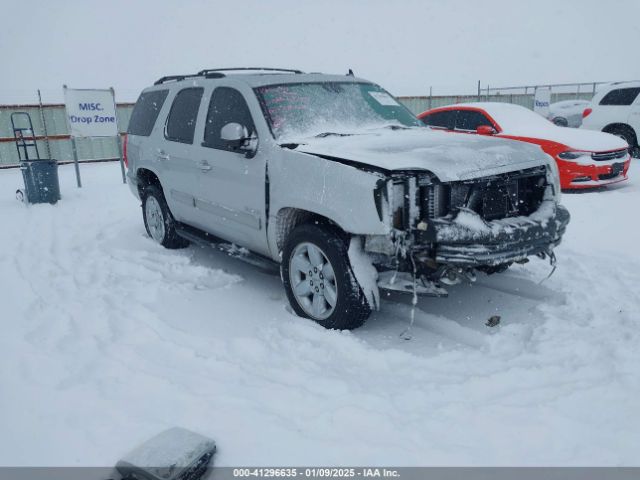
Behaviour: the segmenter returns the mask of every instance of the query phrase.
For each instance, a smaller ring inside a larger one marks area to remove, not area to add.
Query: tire
[[[362,325],[370,315],[371,310],[364,293],[356,279],[348,255],[349,237],[331,225],[316,224],[304,224],[295,228],[288,238],[284,247],[281,268],[281,274],[287,296],[292,308],[299,317],[312,319],[325,328],[343,330],[356,328]]]
[[[636,136],[633,130],[629,127],[622,125],[618,125],[620,126],[615,126],[606,131],[623,139],[629,144],[632,155],[635,154],[638,146]]]
[[[556,117],[551,121],[557,126],[564,127],[568,127],[568,121],[566,118],[562,117]]]
[[[148,235],[156,242],[169,249],[174,249],[183,248],[189,245],[188,241],[177,235],[175,228],[175,221],[168,207],[162,189],[158,186],[153,184],[145,187],[142,193],[142,208],[144,224]]]

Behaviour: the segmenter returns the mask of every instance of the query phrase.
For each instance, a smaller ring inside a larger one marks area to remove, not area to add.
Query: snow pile
[[[550,265],[537,260],[492,277],[481,275],[475,284],[451,287],[449,298],[419,300],[410,343],[398,338],[410,319],[411,295],[387,297],[365,325],[354,332],[329,331],[291,314],[278,276],[270,276],[216,251],[192,247],[177,251],[164,250],[145,236],[139,205],[120,181],[118,164],[82,166],[84,189],[75,189],[72,166],[60,168],[63,198],[57,205],[21,206],[12,197],[21,177],[18,170],[0,172],[0,247],[0,385],[0,465],[114,465],[127,451],[168,427],[180,426],[214,439],[219,447],[215,465],[634,465],[640,448],[640,415],[637,405],[640,394],[640,292],[640,226],[629,218],[629,208],[640,201],[639,170],[634,162],[627,184],[601,192],[562,196],[573,216],[563,243],[556,249],[559,265],[555,274],[539,286]],[[496,314],[502,317],[499,327],[485,327],[488,318]]]
[[[485,220],[481,218],[478,214],[470,210],[466,209],[461,209],[459,213],[456,216],[454,223],[467,230],[480,233],[490,233],[491,229]]]
[[[463,238],[484,238],[488,235],[496,237],[502,234],[508,234],[512,233],[514,228],[521,229],[527,231],[530,226],[535,225],[533,222],[538,222],[542,227],[546,227],[548,221],[555,216],[556,210],[556,203],[548,186],[544,196],[537,210],[528,216],[517,216],[494,220],[487,222],[482,217],[472,210],[465,208],[461,208],[453,220],[453,222],[448,222],[438,229],[438,240],[442,241],[446,240],[453,241]]]

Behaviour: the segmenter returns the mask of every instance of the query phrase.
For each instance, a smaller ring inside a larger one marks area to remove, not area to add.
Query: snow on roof
[[[619,82],[614,82],[607,84],[606,84],[599,88],[605,89],[622,88],[629,88],[640,87],[640,80],[635,80],[637,81]]]
[[[582,130],[557,126],[542,116],[520,105],[497,102],[479,102],[475,103],[462,103],[454,106],[459,107],[470,107],[482,109],[491,116],[500,127],[503,134],[513,136],[545,139],[560,143],[579,150],[596,151],[606,151],[627,148],[626,142],[613,135],[601,132]]]
[[[582,105],[586,105],[590,103],[590,101],[586,100],[575,99],[573,100],[566,100],[552,103],[549,108],[558,108],[562,109],[575,106]]]
[[[151,469],[154,473],[163,478],[168,478],[169,474],[176,469],[185,468],[194,460],[208,451],[212,451],[215,447],[214,441],[191,431],[178,427],[174,427],[162,432],[143,444],[134,449],[121,460],[122,464],[127,464],[139,467]]]
[[[246,73],[242,71],[234,71],[232,72],[222,72],[225,76],[221,78],[210,78],[208,79],[203,76],[188,76],[181,80],[173,82],[150,86],[146,90],[160,89],[168,86],[185,83],[191,83],[195,81],[219,82],[227,79],[231,79],[244,82],[253,88],[269,85],[291,84],[298,83],[337,82],[370,83],[374,83],[367,80],[349,75],[341,75],[317,73],[304,73],[300,74],[290,73],[269,72],[255,73]]]

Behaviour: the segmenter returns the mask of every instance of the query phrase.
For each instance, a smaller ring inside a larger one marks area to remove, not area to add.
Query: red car
[[[628,144],[619,137],[607,133],[559,127],[536,113],[524,107],[512,104],[488,102],[461,104],[437,108],[421,113],[418,117],[427,125],[433,128],[469,134],[493,135],[540,145],[542,149],[556,160],[560,175],[561,189],[578,189],[593,188],[611,184],[626,180],[631,157]]]

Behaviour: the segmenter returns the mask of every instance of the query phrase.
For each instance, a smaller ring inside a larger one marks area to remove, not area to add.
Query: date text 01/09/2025
[[[281,478],[398,478],[400,475],[398,471],[393,469],[379,468],[343,468],[315,467],[313,468],[239,468],[233,470],[233,477]]]

